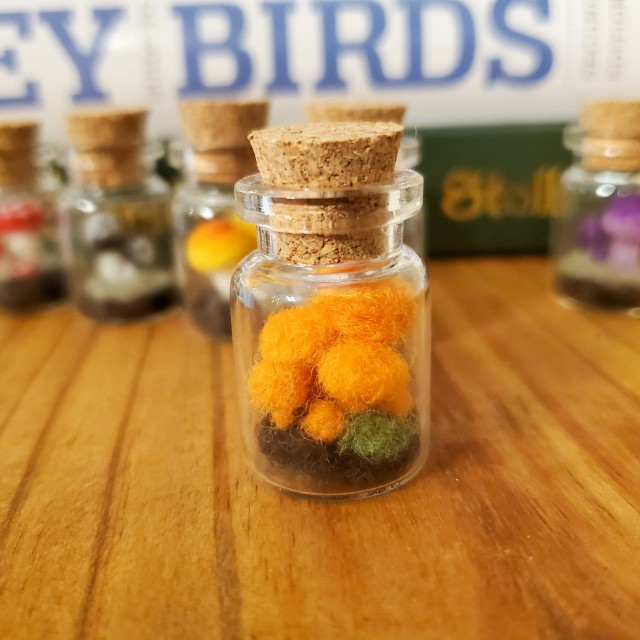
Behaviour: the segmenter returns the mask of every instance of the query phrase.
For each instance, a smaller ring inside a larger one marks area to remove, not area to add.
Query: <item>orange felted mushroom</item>
[[[399,278],[393,278],[386,281],[352,285],[340,288],[332,288],[319,293],[311,300],[311,306],[322,310],[332,318],[333,327],[342,335],[365,340],[395,344],[403,341],[414,319],[416,304],[415,298],[408,284]]]
[[[318,380],[327,395],[336,400],[339,405],[348,412],[359,412],[375,406],[383,400],[397,396],[407,386],[410,376],[407,363],[393,348],[385,344],[353,339],[347,339],[338,343],[326,352],[319,364],[317,372]]]
[[[307,404],[313,383],[313,376],[311,370],[303,366],[296,365],[288,366],[268,360],[262,360],[254,365],[249,375],[248,382],[248,390],[251,401],[255,407],[262,411],[269,412],[277,428],[285,429],[294,421],[296,412]]]
[[[332,401],[321,399],[317,399],[312,402],[306,415],[301,422],[301,428],[313,439],[322,442],[328,443],[333,442],[338,439],[346,427],[345,415],[343,410]]]
[[[259,336],[259,347],[263,358],[274,361],[283,362],[304,362],[311,365],[316,363],[324,352],[337,338],[337,333],[329,325],[329,318],[323,311],[311,306],[303,306],[283,310],[270,315]]]

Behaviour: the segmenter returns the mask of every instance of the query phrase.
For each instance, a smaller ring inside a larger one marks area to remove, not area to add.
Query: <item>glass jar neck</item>
[[[423,178],[412,170],[401,170],[394,173],[393,180],[383,184],[361,185],[356,187],[293,189],[272,187],[263,183],[260,175],[248,176],[235,185],[237,211],[241,218],[258,226],[259,252],[281,262],[306,266],[323,266],[360,264],[394,255],[402,249],[403,222],[417,214],[422,204]]]
[[[37,168],[35,155],[35,151],[30,149],[19,153],[0,153],[0,193],[12,193],[32,191],[35,187],[37,182]]]
[[[183,173],[186,183],[195,188],[207,190],[231,188],[240,179],[256,171],[255,157],[248,142],[240,147],[227,147],[192,146],[181,140],[175,140],[170,143],[168,149],[168,156],[169,164]]]
[[[403,247],[403,223],[395,223],[372,229],[342,235],[332,234],[288,233],[265,227],[258,227],[257,234],[258,250],[262,255],[278,262],[292,266],[309,267],[313,266],[337,269],[356,270],[369,268],[371,262],[384,261],[397,255]]]
[[[83,186],[105,190],[135,190],[142,187],[155,168],[156,160],[161,156],[161,149],[158,143],[135,144],[124,146],[70,148],[68,164],[72,181]]]
[[[564,135],[564,146],[574,153],[574,163],[587,170],[601,172],[640,173],[640,141],[633,139],[599,137],[588,134],[575,125],[570,125],[565,128]]]

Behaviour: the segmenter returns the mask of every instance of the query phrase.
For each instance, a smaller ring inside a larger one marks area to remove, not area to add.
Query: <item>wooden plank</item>
[[[594,324],[604,329],[614,338],[625,344],[631,349],[640,354],[640,329],[634,319],[625,316],[586,310],[579,310],[580,314]],[[552,268],[551,264],[541,259],[526,258],[518,262],[518,270],[541,290],[551,299],[555,298],[552,287]],[[576,315],[576,310],[566,309],[567,322]]]
[[[598,366],[592,366],[584,352],[577,352],[566,344],[564,334],[560,337],[554,326],[544,326],[530,309],[537,303],[528,301],[526,306],[512,305],[507,308],[500,307],[501,294],[492,287],[470,265],[450,265],[446,276],[457,299],[464,296],[466,304],[473,309],[473,321],[482,327],[483,336],[494,351],[495,357],[503,361],[514,371],[520,373],[537,397],[572,433],[572,437],[583,444],[613,476],[640,502],[640,435],[638,415],[640,417],[640,395],[628,393]],[[513,324],[515,318],[519,328],[517,339],[504,330],[506,323]],[[547,316],[555,310],[544,305],[543,309]],[[626,470],[623,475],[618,472],[619,465]],[[635,373],[636,384],[640,379],[640,373]],[[634,372],[629,371],[629,384]],[[570,331],[565,334],[571,336],[574,332]]]
[[[471,407],[469,424],[459,426],[469,435],[476,433],[488,450],[481,483],[471,482],[479,498],[469,500],[467,513],[473,516],[460,530],[477,529],[479,558],[486,559],[485,575],[495,575],[495,582],[488,591],[497,610],[505,595],[495,598],[513,579],[537,605],[542,637],[566,637],[579,631],[587,637],[633,638],[640,622],[637,575],[628,571],[630,558],[636,558],[640,532],[639,503],[631,504],[596,460],[596,451],[584,447],[531,388],[529,368],[516,370],[507,365],[487,339],[488,317],[478,317],[476,306],[469,299],[473,284],[461,292],[449,278],[455,265],[449,265],[446,283],[434,291],[435,331],[445,321],[458,338],[438,348],[438,356],[449,378],[463,378],[455,385]],[[505,317],[513,343],[522,333],[511,304],[496,311],[496,317]],[[526,304],[526,293],[511,302]],[[494,319],[495,330],[504,329],[504,324]],[[518,607],[510,613],[517,617],[522,608]],[[506,637],[497,626],[496,637]],[[465,299],[464,305],[453,298]],[[599,630],[591,636],[585,632]],[[512,617],[505,611],[501,617]]]
[[[219,541],[215,535],[215,504],[214,471],[214,415],[222,409],[214,394],[214,373],[220,369],[210,346],[181,322],[182,318],[163,323],[156,328],[137,386],[137,399],[126,425],[108,506],[109,520],[100,524],[101,544],[95,555],[96,569],[85,602],[85,614],[80,622],[81,635],[88,638],[169,638],[226,637],[220,631],[219,585],[216,554]],[[131,615],[131,602],[136,602],[135,615]]]
[[[638,325],[630,319],[564,310],[553,301],[546,260],[526,258],[442,261],[432,264],[433,316],[432,445],[427,469],[405,488],[372,501],[335,504],[290,499],[255,481],[244,464],[231,345],[207,343],[177,316],[150,325],[98,328],[68,312],[17,320],[0,318],[0,539],[0,638],[272,639],[361,638],[494,640],[500,638],[635,640],[640,624],[640,403]]]
[[[0,374],[7,398],[0,405],[4,419],[0,426],[0,451],[2,455],[2,472],[0,476],[0,521],[3,525],[3,533],[12,515],[8,512],[15,512],[23,500],[29,483],[33,478],[33,468],[47,439],[55,415],[70,386],[95,331],[91,324],[76,316],[65,321],[68,325],[58,340],[57,326],[52,325],[53,333],[41,332],[36,343],[24,337],[21,343],[23,359],[17,362],[38,369],[34,372],[28,369],[29,378],[23,381],[22,376],[3,375],[12,368],[3,369]],[[52,343],[49,338],[57,339]],[[43,353],[45,357],[41,363]]]
[[[637,365],[637,357],[640,353],[640,327],[635,319],[619,316],[612,316],[580,310],[567,309],[557,304],[551,292],[549,279],[540,276],[548,272],[546,261],[531,262],[530,257],[511,261],[511,268],[505,268],[505,263],[499,260],[483,261],[473,266],[474,273],[483,279],[485,287],[490,288],[493,294],[507,299],[518,298],[526,291],[527,312],[534,316],[539,324],[573,350],[576,356],[586,367],[595,368],[607,377],[608,383],[623,389],[631,396],[640,398],[640,376]],[[617,335],[624,330],[635,336],[635,340],[623,341]],[[529,267],[533,264],[536,277],[529,276]],[[612,330],[605,328],[609,322]],[[598,323],[598,319],[606,324]]]
[[[0,435],[17,404],[17,403],[39,370],[67,329],[72,316],[69,310],[61,310],[56,313],[37,315],[23,318],[21,324],[16,326],[0,349]]]
[[[5,343],[9,341],[14,333],[23,325],[24,318],[18,316],[4,315],[0,314],[0,352]]]
[[[96,556],[102,544],[103,533],[110,516],[108,509],[125,426],[135,399],[135,389],[144,361],[151,329],[145,326],[122,328],[108,327],[101,330],[54,414],[45,439],[28,469],[30,474],[18,506],[9,511],[10,518],[3,522],[0,544],[0,637],[23,638],[73,638],[82,629],[79,625],[87,599],[87,590],[95,570]]]

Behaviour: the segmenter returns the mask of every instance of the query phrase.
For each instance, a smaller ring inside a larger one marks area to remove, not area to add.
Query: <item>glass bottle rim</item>
[[[408,136],[404,136],[401,140],[396,166],[399,169],[412,169],[418,165],[422,159],[421,150],[421,144],[416,132],[415,137]]]
[[[583,143],[586,133],[577,123],[572,123],[565,126],[563,130],[563,144],[565,148],[572,151],[577,155],[581,155]]]
[[[273,230],[297,233],[341,234],[401,223],[417,214],[423,203],[423,176],[410,169],[399,169],[394,172],[393,180],[387,183],[358,185],[353,187],[336,189],[322,188],[306,189],[276,188],[264,185],[260,174],[251,175],[236,183],[235,190],[237,213],[242,219],[259,227],[267,227]],[[354,202],[360,204],[367,198],[371,198],[375,215],[347,215]],[[326,224],[326,206],[343,207],[346,215],[337,217],[328,228]],[[308,208],[303,212],[294,206],[302,201]],[[290,213],[285,212],[287,205],[291,206]]]

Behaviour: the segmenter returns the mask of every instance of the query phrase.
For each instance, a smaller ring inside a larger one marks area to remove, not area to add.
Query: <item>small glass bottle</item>
[[[319,100],[310,102],[305,105],[305,117],[307,123],[368,122],[391,122],[399,124],[403,124],[407,105],[401,103],[397,103],[339,100],[341,101],[327,101]],[[426,226],[426,215],[424,205],[417,214],[406,220],[403,231],[403,237],[404,243],[411,248],[423,259],[425,258]],[[416,137],[404,136],[401,142],[395,168],[402,169],[415,169],[421,162],[421,151],[420,140]]]
[[[8,312],[19,313],[33,311],[63,300],[66,296],[66,285],[58,238],[58,218],[56,204],[56,184],[53,180],[39,179],[36,156],[38,125],[32,122],[0,122],[0,309]]]
[[[576,154],[576,161],[562,176],[562,210],[554,221],[552,238],[555,255],[555,289],[564,303],[640,316],[640,102],[609,101],[588,103],[583,107],[580,126],[567,127],[564,144]]]
[[[392,123],[341,123],[267,129],[250,135],[261,174],[244,179],[236,185],[239,216],[258,227],[258,249],[239,265],[232,280],[233,340],[240,396],[243,439],[248,464],[259,477],[286,493],[313,498],[344,499],[375,495],[402,485],[419,471],[426,460],[429,436],[429,361],[430,337],[427,271],[419,257],[402,243],[402,223],[421,208],[423,178],[411,170],[393,172],[403,127]]]
[[[255,158],[247,139],[249,133],[266,125],[269,104],[264,101],[232,101],[194,100],[181,102],[180,111],[184,135],[188,145],[183,152],[182,165],[185,171],[185,184],[176,192],[172,208],[178,279],[183,305],[192,323],[207,336],[214,338],[229,338],[231,333],[229,298],[231,276],[239,261],[256,248],[256,231],[254,226],[244,222],[236,215],[233,186],[236,181],[256,171]]]
[[[70,114],[67,119],[69,137],[73,145],[69,161],[72,184],[62,195],[60,201],[63,214],[63,234],[68,263],[72,299],[83,314],[98,321],[109,322],[123,322],[149,318],[172,307],[177,299],[173,261],[173,251],[170,224],[170,191],[162,181],[151,174],[151,167],[159,151],[144,145],[144,134],[147,112],[141,109],[80,111]]]

